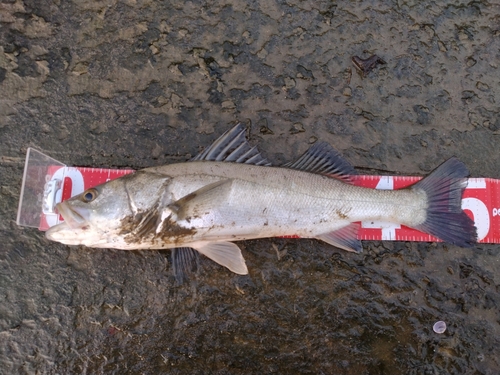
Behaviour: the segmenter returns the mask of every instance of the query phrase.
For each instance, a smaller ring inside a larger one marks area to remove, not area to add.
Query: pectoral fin
[[[362,247],[361,243],[357,238],[357,234],[360,227],[360,223],[351,223],[346,226],[335,231],[325,233],[315,236],[316,238],[328,243],[334,246],[342,249],[347,251],[359,253],[362,251]]]
[[[207,185],[189,194],[169,205],[168,208],[176,214],[178,220],[183,220],[191,217],[202,216],[213,209],[213,208],[218,206],[218,203],[225,200],[230,191],[232,183],[231,178],[226,180],[223,180]]]
[[[244,275],[248,274],[248,270],[239,247],[233,243],[229,242],[208,242],[193,247],[198,251],[209,258],[233,272],[237,274]]]

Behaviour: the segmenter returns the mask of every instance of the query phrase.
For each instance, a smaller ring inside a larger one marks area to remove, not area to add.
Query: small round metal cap
[[[433,325],[433,329],[435,333],[441,334],[445,332],[446,330],[446,323],[443,321],[438,321]]]

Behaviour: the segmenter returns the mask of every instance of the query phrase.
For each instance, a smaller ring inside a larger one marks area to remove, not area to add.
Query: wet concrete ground
[[[424,175],[453,154],[465,162],[474,176],[500,178],[499,117],[500,7],[488,1],[421,2],[417,1],[223,1],[219,2],[115,0],[70,2],[4,0],[0,2],[0,330],[0,374],[147,374],[151,373],[194,374],[306,373],[327,374],[495,374],[500,372],[500,266],[498,245],[478,245],[470,250],[437,243],[365,242],[362,255],[347,253],[317,241],[276,239],[241,242],[251,274],[239,277],[207,260],[194,280],[179,287],[174,281],[168,251],[120,251],[70,247],[47,241],[39,231],[16,227],[15,220],[26,147],[33,146],[70,165],[138,168],[188,160],[238,120],[249,124],[251,140],[271,162],[278,165],[299,155],[318,139],[328,141],[364,173]],[[387,62],[363,77],[352,69],[351,56],[367,57],[375,52]],[[444,319],[449,327],[441,336],[432,331],[433,323]]]

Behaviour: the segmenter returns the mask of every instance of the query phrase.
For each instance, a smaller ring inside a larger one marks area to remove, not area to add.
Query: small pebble
[[[350,96],[352,95],[352,91],[350,87],[346,87],[345,89],[344,87],[343,94],[345,96],[351,97]]]
[[[434,332],[441,334],[445,332],[446,330],[446,323],[443,321],[439,321],[435,323],[433,327]]]

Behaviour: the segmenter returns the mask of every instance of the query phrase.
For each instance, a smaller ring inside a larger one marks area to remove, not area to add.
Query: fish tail
[[[477,241],[477,230],[472,219],[461,208],[462,194],[467,185],[469,171],[463,163],[455,158],[451,158],[442,164],[437,168],[427,177],[412,186],[412,189],[420,189],[426,192],[428,205],[426,219],[423,223],[414,228],[432,235],[446,242],[463,247],[472,247]]]

